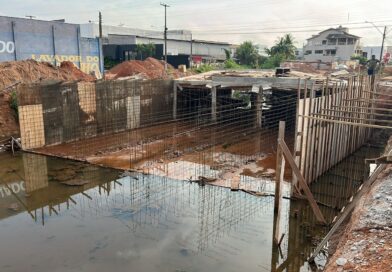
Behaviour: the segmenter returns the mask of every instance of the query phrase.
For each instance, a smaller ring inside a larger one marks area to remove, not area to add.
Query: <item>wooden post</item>
[[[263,95],[263,90],[262,86],[259,86],[259,90],[256,101],[256,128],[261,128],[262,126],[262,113]]]
[[[176,120],[177,118],[177,83],[174,82],[173,89],[173,119]]]
[[[297,177],[301,188],[304,192],[316,217],[319,222],[326,224],[326,221],[313,196],[304,178],[300,172],[300,171],[295,163],[293,158],[286,144],[283,139],[278,139],[278,141],[280,148],[279,148],[283,154],[285,159],[287,160],[294,173]]]
[[[275,212],[274,221],[274,242],[278,245],[280,238],[280,218],[281,204],[281,200],[282,196],[281,189],[284,176],[285,162],[283,156],[282,151],[279,145],[279,140],[284,141],[285,133],[285,122],[280,120],[279,125],[279,131],[278,138],[277,153],[276,158],[277,156],[276,171],[275,195],[274,204],[274,214]]]
[[[298,79],[297,99],[296,110],[296,118],[295,131],[294,144],[294,148],[293,153],[295,161],[297,165],[300,165],[300,158],[297,154],[297,150],[298,151],[300,152],[302,147],[300,146],[301,142],[298,139],[300,133],[299,132],[299,115],[301,96],[301,79]],[[296,175],[293,175],[292,184],[292,189],[293,187],[297,188],[297,180],[295,176]],[[291,194],[293,193],[291,190]]]
[[[211,117],[213,122],[216,122],[217,118],[217,90],[216,86],[213,86],[211,90],[212,101],[211,102]]]
[[[275,203],[274,208],[275,206],[275,211],[276,213],[280,205],[279,205],[281,194],[281,181],[283,180],[284,170],[284,160],[281,149],[278,144],[276,159],[276,175],[275,182],[276,180],[275,192]],[[280,121],[279,126],[278,143],[280,139],[284,141],[285,133],[285,121]]]

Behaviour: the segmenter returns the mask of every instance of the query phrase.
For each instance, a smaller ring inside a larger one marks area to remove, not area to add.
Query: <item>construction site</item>
[[[33,221],[44,225],[61,215],[88,218],[111,214],[137,236],[134,243],[144,243],[168,228],[175,237],[184,223],[181,218],[190,216],[198,220],[187,221],[192,234],[184,234],[183,240],[174,239],[173,251],[180,242],[180,254],[202,261],[206,270],[214,269],[216,259],[225,260],[224,270],[235,266],[235,271],[261,265],[267,271],[298,271],[302,269],[312,271],[326,267],[334,272],[336,263],[328,260],[344,258],[333,254],[332,248],[340,253],[345,248],[331,237],[344,234],[350,226],[348,213],[356,210],[377,179],[387,178],[390,146],[385,146],[391,127],[391,88],[383,81],[373,81],[367,76],[354,75],[336,76],[287,71],[281,76],[275,71],[229,71],[225,70],[174,78],[151,79],[128,77],[111,80],[93,80],[89,77],[44,80],[9,85],[6,93],[16,92],[18,100],[18,111],[21,141],[12,141],[12,151],[19,146],[24,152],[15,156],[3,154],[5,164],[1,171],[4,184],[0,191],[5,201],[2,219],[26,212]],[[383,245],[391,245],[388,215],[382,215],[386,224],[366,228],[382,232]],[[269,251],[265,259],[255,258],[256,263],[235,261],[238,257],[249,260],[249,246],[253,246],[252,252]],[[344,257],[346,267],[361,266],[356,256]],[[145,263],[142,258],[135,266],[139,269],[152,269]],[[133,258],[130,252],[120,252],[118,258]],[[190,263],[184,260],[177,265],[183,269],[190,268]],[[117,228],[108,221],[99,227]],[[84,256],[68,256],[83,263]],[[174,253],[168,253],[167,259],[177,260]],[[376,265],[384,268],[391,264],[387,261]],[[368,254],[367,247],[361,243],[363,254]],[[386,259],[392,253],[383,248]],[[168,270],[173,266],[169,263],[164,263]],[[89,268],[96,267],[97,263],[91,262]]]
[[[0,246],[0,271],[68,271],[272,271],[277,272],[360,271],[373,272],[392,271],[392,67],[386,59],[382,60],[387,27],[385,26],[380,60],[352,54],[358,54],[360,37],[349,33],[347,28],[341,26],[324,30],[308,39],[303,57],[296,56],[295,47],[286,45],[276,49],[283,42],[294,45],[289,33],[266,51],[268,56],[260,55],[258,46],[244,58],[255,58],[247,64],[241,58],[241,49],[254,45],[247,41],[237,46],[224,42],[195,40],[190,31],[174,30],[167,46],[166,10],[170,5],[160,3],[165,9],[164,43],[156,47],[151,41],[160,42],[162,33],[118,26],[102,26],[102,15],[99,11],[99,24],[69,24],[61,20],[47,21],[0,16],[0,26],[10,27],[12,42],[0,42],[9,55],[0,55],[0,236],[3,240]],[[31,51],[25,42],[31,35],[42,42],[31,44]],[[103,43],[114,58],[109,60],[102,51]],[[330,46],[344,46],[345,50],[319,48]],[[280,51],[284,46],[290,50],[287,56]],[[136,44],[137,40],[148,40],[148,44]],[[320,54],[320,60],[311,60]],[[338,58],[349,57],[343,62]]]

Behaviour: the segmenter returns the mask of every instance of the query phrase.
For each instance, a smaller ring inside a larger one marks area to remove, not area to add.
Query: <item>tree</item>
[[[250,41],[246,41],[240,45],[237,49],[236,52],[236,56],[238,60],[241,65],[246,65],[252,67],[257,67],[258,65],[258,61],[259,55],[257,46],[255,45]]]
[[[155,44],[150,43],[148,44],[137,44],[136,46],[136,50],[137,56],[140,56],[140,60],[142,60],[149,57],[153,57],[155,54]]]
[[[270,48],[271,49],[266,49],[266,52],[269,56],[280,55],[286,60],[295,58],[295,52],[296,48],[294,44],[294,39],[291,34],[287,34],[282,37],[278,38],[275,45]]]
[[[223,50],[224,50],[226,56],[226,60],[231,60],[231,54],[230,50],[224,48]]]

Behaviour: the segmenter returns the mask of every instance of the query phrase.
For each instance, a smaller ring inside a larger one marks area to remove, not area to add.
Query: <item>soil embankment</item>
[[[62,62],[59,68],[48,63],[40,62],[33,60],[27,60],[23,61],[17,61],[0,63],[0,141],[19,134],[19,128],[17,121],[16,113],[10,106],[13,88],[11,88],[19,83],[27,83],[53,79],[65,81],[93,81],[97,80],[94,76],[86,74],[80,70],[71,62]]]
[[[378,178],[371,190],[360,200],[355,209],[348,224],[339,236],[339,241],[333,241],[337,244],[337,249],[330,259],[326,267],[325,271],[329,272],[336,271],[364,271],[368,272],[391,271],[392,265],[392,167],[390,164]],[[391,136],[386,152],[390,152],[392,145],[392,138]]]

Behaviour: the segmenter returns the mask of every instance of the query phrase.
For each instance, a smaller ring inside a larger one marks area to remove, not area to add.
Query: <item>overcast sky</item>
[[[245,40],[250,40],[258,44],[270,46],[280,36],[286,33],[292,33],[297,42],[296,46],[301,47],[306,38],[324,29],[331,27],[336,27],[341,24],[350,28],[350,33],[361,36],[363,45],[379,45],[381,41],[381,35],[374,26],[364,21],[370,21],[381,27],[387,25],[392,29],[392,0],[331,0],[327,1],[323,0],[242,0],[238,1],[226,0],[167,0],[168,7],[168,29],[185,29],[192,30],[195,38],[239,43]],[[32,15],[39,19],[64,19],[71,23],[84,23],[98,20],[98,11],[102,11],[104,24],[117,25],[123,24],[130,27],[163,30],[164,18],[164,10],[159,1],[151,0],[27,0],[0,0],[1,7],[0,14],[8,16],[23,17],[27,15]],[[392,45],[392,31],[390,31],[387,41],[387,45]]]

